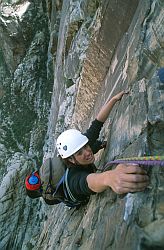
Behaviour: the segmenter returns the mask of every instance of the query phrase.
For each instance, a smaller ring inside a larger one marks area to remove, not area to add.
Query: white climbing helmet
[[[64,159],[68,157],[69,157],[75,153],[86,144],[87,144],[88,140],[88,138],[79,131],[75,129],[71,129],[64,131],[57,139],[57,149],[60,156]]]

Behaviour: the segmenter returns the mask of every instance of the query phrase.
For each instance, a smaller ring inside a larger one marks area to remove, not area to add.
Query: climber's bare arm
[[[96,173],[90,174],[87,176],[87,180],[88,186],[91,190],[98,193],[102,192],[108,188],[110,187],[112,190],[118,194],[125,194],[123,193],[142,191],[146,188],[149,183],[149,179],[145,171],[140,167],[136,165],[135,166],[133,165],[119,164],[115,169],[111,170],[101,173]]]
[[[96,118],[98,120],[102,122],[105,122],[109,115],[112,109],[116,103],[118,101],[122,99],[120,98],[122,98],[124,94],[128,94],[128,91],[122,91],[116,95],[109,100],[103,105],[98,114]]]

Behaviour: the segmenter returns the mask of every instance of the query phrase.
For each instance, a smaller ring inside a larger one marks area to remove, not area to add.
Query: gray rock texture
[[[164,86],[158,76],[158,70],[164,67],[164,0],[108,0],[104,1],[90,0],[5,1],[1,0],[0,5],[0,212],[0,249],[43,250],[109,249],[114,250],[164,250],[164,168],[157,166],[146,167],[150,177],[150,186],[143,192],[124,195],[116,195],[111,189],[91,197],[87,205],[77,210],[68,208],[61,204],[49,207],[41,200],[32,200],[26,196],[24,185],[25,176],[33,169],[37,169],[45,158],[54,154],[56,137],[65,129],[75,127],[85,131],[106,99],[111,97],[120,90],[128,89],[130,94],[123,97],[113,110],[109,118],[106,122],[100,136],[108,141],[106,150],[96,154],[97,165],[100,169],[108,161],[116,158],[149,155],[164,155]]]

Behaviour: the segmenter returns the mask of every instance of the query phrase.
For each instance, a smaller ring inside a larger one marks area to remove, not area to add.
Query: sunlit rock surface
[[[103,103],[120,90],[129,89],[129,95],[123,97],[113,110],[102,131],[101,137],[108,140],[107,150],[97,155],[100,169],[108,160],[124,157],[151,155],[164,155],[164,89],[162,81],[158,78],[158,70],[164,67],[164,4],[163,0],[143,1],[139,0],[115,1],[72,0],[56,1],[5,1],[1,0],[0,5],[0,186],[0,249],[20,249],[24,250],[37,249],[57,249],[70,250],[79,249],[148,250],[164,248],[164,207],[163,188],[164,180],[163,176],[164,170],[158,166],[152,167],[147,167],[151,181],[149,186],[144,192],[119,196],[110,190],[92,197],[87,205],[77,210],[69,209],[62,204],[50,207],[41,200],[32,200],[25,195],[24,182],[25,176],[33,169],[37,169],[44,158],[53,155],[56,137],[65,129],[75,127],[85,131]]]

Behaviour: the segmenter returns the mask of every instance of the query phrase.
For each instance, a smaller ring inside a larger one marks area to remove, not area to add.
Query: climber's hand
[[[125,194],[125,193],[142,191],[148,186],[149,182],[149,179],[147,175],[145,170],[138,166],[137,164],[133,165],[129,163],[130,164],[119,164],[115,169],[107,171],[100,173],[92,173],[87,176],[87,180],[88,186],[91,190],[98,193],[102,192],[108,188],[110,187],[112,190],[118,194]]]
[[[149,179],[147,175],[145,170],[140,167],[136,164],[135,165],[129,164],[119,164],[115,169],[108,171],[106,171],[106,185],[110,186],[114,192],[115,192],[118,194],[122,194],[126,193],[131,192],[143,191],[147,186],[149,183]]]
[[[105,149],[107,145],[107,141],[103,141],[100,147],[101,149]]]
[[[122,91],[117,94],[112,98],[117,101],[122,100],[120,99],[124,96],[122,95],[129,94],[129,90],[125,90],[127,91]]]

